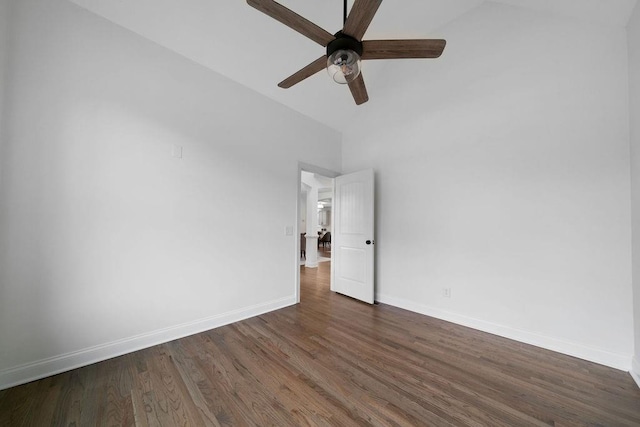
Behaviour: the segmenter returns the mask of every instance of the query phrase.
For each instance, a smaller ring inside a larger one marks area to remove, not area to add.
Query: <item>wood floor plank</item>
[[[47,425],[51,419],[52,426],[61,422],[61,414],[57,411],[58,403],[62,396],[64,396],[63,389],[65,385],[64,376],[62,375],[57,375],[52,377],[51,377],[40,385],[40,391],[44,394],[42,403],[39,406],[37,412],[34,413],[30,424],[37,425]]]
[[[35,425],[34,416],[39,411],[41,399],[47,397],[47,386],[49,378],[35,382],[33,382],[7,390],[0,401],[0,420],[4,420],[2,425],[17,426],[28,426]],[[38,400],[31,398],[31,396],[38,396]]]
[[[317,335],[314,334],[308,337],[308,341],[315,343],[313,353],[313,362],[319,365],[315,370],[319,371],[317,377],[324,381],[331,379],[339,384],[343,384],[343,387],[350,386],[358,388],[359,398],[365,400],[369,398],[368,393],[362,393],[362,382],[368,380],[359,376],[355,379],[353,374],[345,366],[341,364],[341,358],[332,353],[327,347],[317,343],[316,339]],[[279,323],[280,331],[274,329],[266,330],[264,333],[270,336],[282,336],[283,338],[289,336],[295,336],[295,332],[286,329]],[[445,420],[422,408],[423,411],[418,418],[424,421],[438,421],[443,424]],[[341,397],[347,395],[348,390],[339,390],[334,394],[334,399],[340,400]],[[306,372],[308,376],[313,370],[311,366],[300,365],[300,370]],[[381,408],[373,408],[378,405],[370,403],[366,406],[370,412]],[[400,417],[405,418],[410,417],[412,411],[407,411]],[[374,387],[380,390],[384,388],[384,384],[376,383]],[[389,395],[385,393],[384,405],[389,405],[388,399]],[[305,340],[300,337],[296,337],[295,344]],[[286,349],[287,353],[291,353],[296,350]],[[326,385],[331,389],[331,384]],[[307,345],[306,348],[312,348]],[[288,362],[294,364],[297,362]],[[349,381],[345,381],[348,377]]]
[[[148,361],[149,371],[149,376],[147,380],[153,392],[145,396],[149,399],[149,404],[154,406],[154,413],[161,425],[202,425],[203,422],[193,401],[190,397],[182,378],[174,363],[173,358],[169,350],[170,344],[162,344],[155,347]]]
[[[353,419],[354,415],[351,408],[343,402],[342,396],[351,395],[355,391],[344,388],[338,393],[332,393],[331,376],[338,376],[338,382],[344,382],[344,377],[340,371],[335,369],[335,363],[328,367],[326,363],[322,368],[318,365],[322,360],[316,352],[313,357],[313,361],[310,363],[294,356],[294,361],[291,355],[297,353],[284,338],[273,330],[263,329],[264,322],[247,322],[247,325],[235,325],[238,329],[242,328],[249,335],[253,336],[256,341],[262,342],[266,348],[277,348],[277,354],[286,357],[286,366],[296,374],[296,378],[304,377],[306,381],[315,381],[314,391],[315,397],[304,388],[296,390],[295,395],[301,397],[300,393],[305,393],[306,400],[312,404],[319,403],[324,405],[314,410],[322,412],[322,421],[339,421],[343,425]],[[375,411],[380,408],[371,407],[379,405],[368,405],[370,411]],[[367,399],[366,394],[360,394],[359,399]],[[247,326],[253,326],[253,331],[258,332],[256,336],[251,332],[252,328]],[[318,401],[317,397],[321,397],[323,401]],[[322,378],[321,383],[317,378]],[[361,422],[367,422],[364,418]],[[316,419],[319,412],[316,412]]]
[[[370,306],[329,291],[330,263],[321,263],[317,269],[301,269],[301,303],[297,305],[6,390],[0,391],[0,426],[113,426],[296,426],[407,426],[411,425],[464,426],[640,426],[640,390],[627,373],[382,304]]]
[[[235,337],[228,337],[226,342],[229,347],[237,356],[239,361],[250,370],[254,379],[268,390],[279,390],[273,397],[291,416],[292,424],[299,426],[323,424],[327,426],[332,415],[331,411],[317,404],[310,394],[301,389],[293,390],[287,384],[297,381],[297,377],[292,371],[283,369],[267,349],[259,344],[256,340],[249,337],[239,330],[238,326]],[[306,404],[300,407],[299,403],[301,398],[305,399]]]
[[[210,413],[221,426],[228,426],[242,423],[250,426],[252,419],[249,415],[250,410],[236,399],[224,380],[222,371],[218,369],[215,363],[216,357],[211,353],[210,340],[204,336],[198,336],[191,340],[181,340],[179,345],[184,346],[184,353],[191,355],[184,360],[189,367],[189,375],[197,384],[198,390],[205,400]]]
[[[197,368],[191,357],[182,344],[184,342],[179,340],[172,343],[171,350],[176,364],[176,368],[179,372],[184,382],[188,395],[192,400],[202,421],[202,425],[208,427],[222,427],[215,414],[220,411],[214,405],[213,401],[207,399],[200,385],[201,384],[207,384],[206,378]],[[225,417],[222,417],[224,423]]]

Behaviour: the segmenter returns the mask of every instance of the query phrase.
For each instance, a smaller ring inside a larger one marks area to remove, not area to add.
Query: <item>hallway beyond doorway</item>
[[[306,300],[319,298],[326,299],[326,293],[330,292],[331,260],[330,250],[324,249],[321,247],[318,253],[320,258],[328,258],[328,262],[319,262],[318,267],[310,269],[301,265],[300,270],[300,282],[301,302]]]
[[[317,256],[317,262],[320,263],[330,263],[331,259],[331,247],[323,248],[321,245],[318,249]],[[304,266],[305,264],[305,259],[302,255],[300,258],[300,266]]]

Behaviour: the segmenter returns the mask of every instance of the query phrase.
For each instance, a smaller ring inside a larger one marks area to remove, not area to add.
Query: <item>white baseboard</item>
[[[145,348],[160,344],[222,326],[292,305],[296,303],[294,295],[284,298],[240,309],[214,316],[166,328],[95,346],[6,369],[0,371],[0,390],[23,384],[73,369],[105,360]]]
[[[563,340],[556,338],[505,326],[466,316],[406,300],[385,295],[376,295],[376,301],[457,324],[536,346],[628,372],[631,368],[632,355],[626,355]],[[640,374],[640,369],[635,371]]]
[[[637,357],[633,357],[632,363],[632,367],[630,373],[633,378],[638,386],[639,388],[640,386],[640,361]]]

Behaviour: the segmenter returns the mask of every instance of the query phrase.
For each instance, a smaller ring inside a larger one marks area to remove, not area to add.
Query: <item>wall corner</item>
[[[640,360],[636,357],[634,357],[632,361],[632,367],[630,373],[632,377],[640,389]]]

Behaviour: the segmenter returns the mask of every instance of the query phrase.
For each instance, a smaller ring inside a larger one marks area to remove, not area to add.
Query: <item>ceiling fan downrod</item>
[[[346,23],[347,17],[347,0],[344,0],[343,17],[343,28]]]

